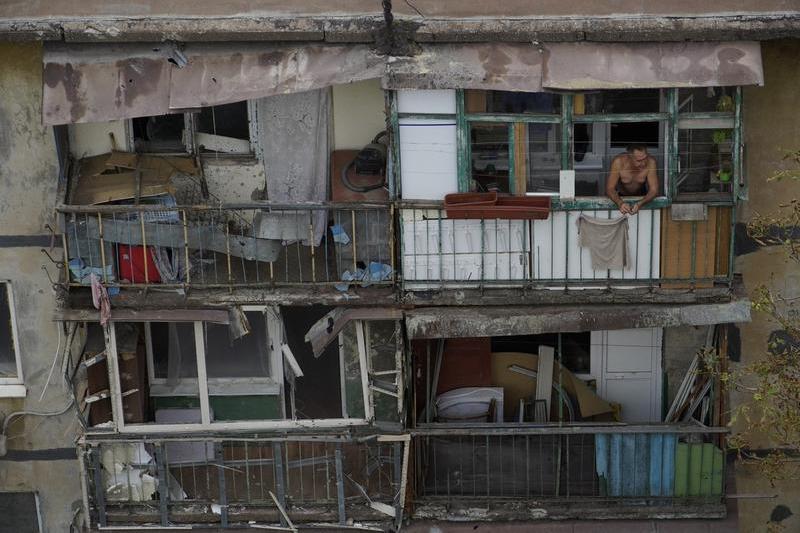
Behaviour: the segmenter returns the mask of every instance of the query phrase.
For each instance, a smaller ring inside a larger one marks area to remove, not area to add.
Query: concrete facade
[[[53,128],[41,126],[41,44],[1,43],[0,50],[0,226],[3,236],[50,236],[46,225],[56,228],[52,208],[56,203],[59,170]],[[766,42],[763,47],[766,87],[745,89],[746,172],[750,200],[740,205],[739,220],[745,222],[755,213],[764,213],[798,194],[796,182],[767,183],[766,178],[783,163],[781,149],[797,148],[800,141],[800,124],[797,120],[800,98],[796,86],[800,71],[800,40]],[[43,268],[56,280],[59,266],[50,263],[40,251],[40,240],[33,246],[0,247],[0,280],[10,280],[16,301],[16,314],[27,396],[21,399],[0,399],[0,413],[5,416],[15,411],[52,412],[61,410],[70,401],[57,367],[47,386],[48,374],[61,341],[52,317],[59,301]],[[0,491],[37,491],[42,501],[43,533],[65,532],[82,502],[78,462],[63,450],[72,449],[80,428],[72,410],[55,417],[23,416],[10,422],[7,443],[12,455],[0,459]],[[374,81],[334,88],[334,147],[360,149],[384,123],[383,95]],[[795,514],[781,522],[790,531],[800,526],[800,495],[792,483],[769,487],[754,468],[739,468],[736,480],[741,492],[755,493],[756,497],[739,501],[741,531],[762,531],[780,504]],[[226,202],[248,201],[265,187],[266,176],[260,161],[206,160],[204,169],[211,193]],[[800,297],[800,274],[783,260],[783,251],[773,247],[738,256],[735,270],[742,274],[748,290],[765,283],[791,297]],[[705,327],[685,326],[665,329],[665,370],[668,377],[668,402],[672,399],[690,360],[707,335]],[[495,6],[477,3],[431,2],[421,0],[413,3],[396,2],[398,15],[417,19],[416,9],[430,17],[518,17],[525,13],[526,3],[510,2],[500,10]],[[109,132],[123,142],[125,129],[122,122],[70,126],[70,148],[75,157],[103,153],[111,149]],[[39,2],[12,3],[0,8],[0,19],[54,15],[68,17],[96,15],[100,6],[77,2],[62,2],[55,6]],[[126,18],[164,17],[184,9],[187,16],[225,16],[231,7],[209,2],[174,3],[168,14],[144,1],[127,5]],[[752,322],[741,326],[743,363],[753,362],[763,350],[774,325],[755,313]],[[284,11],[285,2],[263,2],[259,5],[243,2],[236,14],[277,11],[286,16],[327,14],[331,6],[326,2],[309,3],[304,11]],[[657,16],[670,12],[662,6],[656,12],[639,2],[620,2],[610,11],[600,5],[595,17],[634,13]],[[336,14],[381,17],[373,2],[359,2]],[[542,16],[563,17],[575,11],[572,3],[549,2],[542,7]],[[760,4],[763,10],[777,13],[794,12],[798,2],[776,1]],[[735,13],[748,12],[746,3],[732,0],[715,9]],[[691,16],[700,15],[689,2],[671,2],[671,7]],[[26,460],[26,451],[41,451],[36,460]],[[60,259],[59,242],[55,243],[54,259]],[[368,109],[358,115],[360,104]],[[734,405],[743,398],[733,396]]]
[[[56,200],[58,169],[53,129],[41,126],[41,45],[37,43],[18,44],[0,43],[0,153],[0,227],[4,236],[30,237],[51,234],[45,225],[55,228],[52,209]],[[35,243],[27,247],[0,247],[0,279],[9,281],[14,292],[20,351],[27,396],[19,399],[0,398],[0,410],[4,418],[15,411],[56,412],[64,410],[70,399],[60,373],[56,368],[45,394],[41,397],[60,341],[57,326],[52,317],[57,301],[48,277],[58,278],[58,269],[40,252],[41,244]],[[0,458],[0,491],[37,491],[40,498],[44,533],[68,532],[74,511],[81,506],[80,474],[74,452],[74,442],[79,425],[71,408],[65,414],[53,417],[21,416],[9,421],[7,439],[8,455]],[[39,460],[27,460],[27,453],[40,449]],[[58,260],[61,255],[57,246],[50,254]]]
[[[798,120],[800,105],[800,94],[797,90],[797,81],[800,76],[800,41],[777,41],[763,45],[765,86],[761,88],[747,88],[745,92],[744,118],[746,153],[746,174],[749,185],[749,202],[744,202],[738,218],[745,224],[755,214],[775,213],[778,207],[798,198],[800,187],[795,180],[766,181],[775,171],[790,167],[792,163],[782,160],[787,150],[796,150],[800,143],[800,124]],[[780,522],[786,532],[800,529],[800,495],[796,481],[786,481],[772,487],[762,476],[757,466],[737,467],[737,485],[748,492],[762,496],[758,498],[739,500],[742,532],[765,531],[775,510],[784,505],[793,515]],[[747,289],[752,290],[763,285],[787,298],[797,298],[800,294],[800,269],[786,258],[786,251],[779,246],[769,246],[736,257],[736,270],[741,272]],[[766,352],[769,335],[780,327],[762,313],[754,312],[751,322],[741,325],[742,353],[741,366],[756,362]],[[754,446],[767,448],[772,444],[768,441],[755,435]],[[747,397],[734,394],[731,401],[734,407],[747,401]]]

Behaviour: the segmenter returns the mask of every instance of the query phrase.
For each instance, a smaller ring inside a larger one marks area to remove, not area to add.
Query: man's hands
[[[631,204],[621,201],[619,205],[619,211],[623,214],[632,215],[636,215],[640,209],[641,206],[638,202],[631,205]]]

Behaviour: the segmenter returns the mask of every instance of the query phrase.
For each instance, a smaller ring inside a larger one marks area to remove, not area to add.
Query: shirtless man
[[[659,184],[655,159],[647,153],[647,147],[642,144],[630,144],[626,152],[615,157],[612,162],[606,185],[606,194],[618,207],[622,214],[636,214],[642,206],[650,201],[658,195]],[[632,204],[625,202],[620,196],[643,196],[640,200]]]

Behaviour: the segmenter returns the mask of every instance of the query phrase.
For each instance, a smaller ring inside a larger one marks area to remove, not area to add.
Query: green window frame
[[[466,109],[465,89],[455,90],[456,104],[456,114],[398,114],[395,93],[390,94],[391,124],[396,139],[399,139],[398,124],[399,117],[455,120],[457,128],[457,163],[459,192],[469,192],[472,168],[471,161],[470,126],[477,123],[506,124],[508,129],[508,143],[509,191],[516,191],[518,177],[521,173],[516,167],[515,149],[516,133],[515,124],[557,124],[560,128],[560,170],[573,170],[574,124],[604,122],[666,122],[665,150],[665,195],[655,198],[647,207],[656,208],[669,206],[673,201],[688,201],[681,198],[677,190],[679,159],[678,133],[689,123],[696,129],[710,128],[724,120],[732,124],[732,190],[730,194],[708,195],[700,201],[709,205],[734,205],[736,201],[747,197],[747,189],[742,170],[742,87],[732,87],[734,105],[732,110],[723,112],[680,112],[678,106],[679,88],[663,89],[666,101],[665,112],[574,115],[574,93],[562,93],[560,114],[467,113]],[[610,207],[610,201],[602,196],[590,197],[579,197],[573,200],[560,200],[557,195],[553,197],[553,209],[585,209]],[[394,143],[395,176],[399,176],[399,143]]]

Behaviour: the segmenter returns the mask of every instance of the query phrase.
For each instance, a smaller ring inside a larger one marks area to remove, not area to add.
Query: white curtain
[[[257,100],[256,107],[259,134],[257,151],[265,167],[267,195],[268,201],[280,203],[325,202],[328,198],[328,186],[331,118],[331,94],[328,88],[298,93],[272,96]],[[313,244],[318,246],[325,231],[327,216],[325,209],[310,210],[293,210],[281,212],[261,212],[256,217],[254,228],[256,237],[280,240],[284,242],[300,241],[308,246],[313,236]]]

